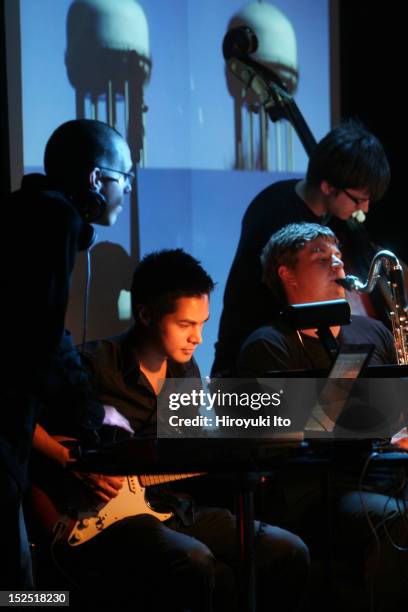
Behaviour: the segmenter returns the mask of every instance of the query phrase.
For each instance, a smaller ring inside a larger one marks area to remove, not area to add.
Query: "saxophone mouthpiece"
[[[338,279],[337,278],[335,282],[340,285],[347,290],[357,290],[363,286],[361,282],[358,278],[358,277],[351,275],[346,275],[346,277],[344,278]]]

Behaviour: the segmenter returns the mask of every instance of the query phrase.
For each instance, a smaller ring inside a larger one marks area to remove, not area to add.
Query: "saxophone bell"
[[[408,302],[405,284],[404,274],[401,266],[397,267],[391,268],[389,276],[391,285],[395,293],[395,298],[400,308],[401,312],[408,313]]]
[[[367,279],[365,283],[361,282],[356,276],[348,275],[343,279],[336,279],[336,282],[348,290],[355,291],[359,293],[370,293],[375,287],[382,274],[386,277],[387,283],[391,294],[390,299],[391,306],[389,314],[391,322],[398,365],[408,365],[408,303],[404,276],[402,267],[396,255],[390,251],[386,250],[380,250],[374,257],[371,263]]]

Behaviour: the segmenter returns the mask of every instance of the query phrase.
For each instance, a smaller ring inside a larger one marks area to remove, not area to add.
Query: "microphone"
[[[247,55],[254,52],[258,49],[258,40],[256,34],[247,26],[240,26],[235,28],[230,29],[226,34],[223,41],[223,55],[226,61],[235,57],[242,57],[243,55]]]

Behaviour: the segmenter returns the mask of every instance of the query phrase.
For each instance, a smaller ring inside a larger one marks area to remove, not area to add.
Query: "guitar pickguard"
[[[125,482],[123,486],[119,491],[118,495],[105,504],[99,510],[91,507],[87,510],[81,509],[78,514],[78,520],[68,537],[68,543],[72,546],[76,546],[88,541],[108,527],[118,521],[124,518],[141,514],[148,514],[154,516],[161,521],[165,521],[171,517],[173,513],[167,513],[157,512],[152,509],[145,497],[145,493],[146,489],[140,483],[138,476],[133,475],[125,477]]]

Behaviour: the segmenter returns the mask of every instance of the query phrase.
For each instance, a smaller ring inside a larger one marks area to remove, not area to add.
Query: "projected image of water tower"
[[[91,118],[103,121],[116,128],[126,137],[135,160],[143,167],[146,163],[146,142],[144,122],[144,115],[147,110],[144,100],[144,88],[150,79],[151,63],[148,23],[143,9],[136,0],[75,0],[70,7],[67,20],[67,38],[66,61],[68,77],[76,93],[76,118]]]
[[[228,90],[233,99],[234,106],[235,140],[235,169],[252,170],[294,171],[294,135],[292,126],[285,120],[279,120],[272,124],[255,94],[245,88],[241,81],[226,68],[226,77]],[[254,32],[258,40],[258,48],[250,57],[278,75],[283,82],[289,94],[293,95],[296,91],[299,77],[297,59],[297,44],[294,28],[283,12],[271,4],[254,2],[246,5],[230,19],[227,30],[241,26],[247,26]]]

